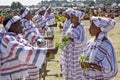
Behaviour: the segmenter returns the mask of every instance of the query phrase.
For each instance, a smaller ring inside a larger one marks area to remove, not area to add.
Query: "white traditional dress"
[[[40,33],[43,35],[44,35],[44,33],[43,29],[44,29],[46,25],[46,21],[44,20],[44,16],[37,13],[33,18],[32,20],[33,22],[36,26],[37,27],[40,27],[38,28]],[[41,26],[39,26],[39,25],[40,25]]]
[[[108,40],[104,40],[106,41],[102,41],[100,46],[98,47],[98,51],[96,52],[97,54],[96,53],[95,57],[94,61],[95,59],[94,63],[102,67],[103,71],[102,72],[94,69],[87,69],[86,72],[86,78],[94,80],[98,79],[107,80],[111,79],[112,78],[117,74],[118,70],[117,64],[116,61],[114,49],[110,41]],[[95,49],[95,45],[96,41],[92,40],[91,40],[87,43],[87,47],[85,52],[84,52],[87,57],[88,62],[89,61],[89,57],[91,52],[94,47]]]
[[[82,70],[80,66],[79,59],[79,57],[82,51],[85,46],[87,40],[86,38],[85,31],[83,25],[80,24],[74,28],[71,26],[73,26],[72,23],[69,29],[68,29],[65,35],[66,35],[74,40],[73,42],[68,42],[68,43],[63,50],[61,54],[61,58],[62,70],[63,78],[66,80],[81,80],[83,75],[82,74]]]
[[[46,27],[45,25],[46,29],[46,32],[47,36],[55,36],[53,35],[54,33],[54,27],[47,27],[54,24],[54,14],[52,13],[48,14],[46,10],[45,16],[44,14],[44,19],[46,22]],[[54,46],[54,40],[50,41],[48,41],[48,46],[49,48]]]
[[[86,49],[84,53],[87,57],[87,61],[91,63],[93,63],[101,67],[102,71],[97,70],[93,68],[91,69],[87,68],[86,70],[86,74],[85,77],[89,79],[87,80],[109,80],[114,77],[115,77],[118,71],[118,68],[115,55],[114,49],[111,42],[109,40],[107,36],[107,32],[109,32],[113,27],[114,29],[115,24],[115,20],[108,18],[96,17],[92,17],[91,22],[92,22],[98,27],[102,30],[101,31],[98,36],[97,39],[91,40],[87,43],[87,45]],[[106,38],[106,40],[103,40],[103,38]]]
[[[42,64],[43,63],[46,56],[46,51],[45,49],[41,49],[36,47],[32,47],[28,42],[14,33],[10,32],[6,32],[8,33],[5,33],[1,41],[0,50],[1,48],[1,54],[0,58],[1,68],[0,66],[1,74],[0,79],[5,80],[22,80],[20,79],[24,77],[23,76],[28,79],[29,79],[30,75],[26,75],[26,73],[23,73],[30,68],[26,67],[28,63],[31,64],[32,64],[38,67],[39,68],[41,68]],[[31,79],[35,79],[37,77],[34,77]],[[21,62],[25,62],[23,63],[21,65]]]

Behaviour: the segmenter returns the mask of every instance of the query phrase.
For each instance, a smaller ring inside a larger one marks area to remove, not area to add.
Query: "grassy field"
[[[60,72],[61,74],[59,63],[59,53],[55,56],[55,59],[51,60],[53,61],[48,62],[47,69],[47,73],[46,80],[63,80],[61,76],[60,78]],[[110,34],[108,34],[111,41],[112,42],[115,49],[117,59],[118,67],[120,67],[120,39],[119,41],[120,37],[120,20],[117,18],[115,18],[117,22],[116,26],[113,30],[108,33]],[[89,26],[90,25],[88,20],[85,20],[81,22],[85,25],[85,26],[87,34],[88,39],[92,38],[91,37],[89,34],[88,30]],[[55,31],[57,34],[55,34],[55,37],[60,37],[61,34],[60,33],[59,28],[56,28]],[[120,80],[120,69],[116,77],[113,79],[111,80]]]

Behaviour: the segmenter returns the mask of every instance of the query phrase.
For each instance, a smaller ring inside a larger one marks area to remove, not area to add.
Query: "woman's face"
[[[41,15],[44,15],[45,14],[45,10],[38,13]]]
[[[100,28],[96,26],[93,22],[91,22],[89,30],[89,32],[91,35],[92,36],[96,36],[101,32]]]
[[[52,10],[49,8],[47,12],[50,14]]]
[[[33,17],[31,12],[30,11],[27,15],[27,19],[29,20],[33,19],[31,18]]]
[[[79,22],[79,18],[73,15],[71,15],[71,22],[74,24]]]
[[[22,33],[23,29],[23,27],[20,20],[16,21],[18,22],[13,23],[11,27],[12,31],[13,31],[17,34]]]

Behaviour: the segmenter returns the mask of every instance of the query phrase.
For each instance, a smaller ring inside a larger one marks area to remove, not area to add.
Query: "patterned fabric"
[[[43,46],[45,46],[45,42],[44,38],[39,32],[38,28],[36,28],[32,21],[29,21],[25,19],[22,19],[22,26],[24,27],[23,32],[22,34],[24,38],[30,42],[31,44],[35,45],[38,40],[42,42]]]
[[[47,11],[44,16],[44,20],[46,21],[46,25],[45,28],[47,29],[46,32],[47,36],[53,36],[54,33],[54,27],[48,27],[49,25],[53,25],[54,23],[54,14],[52,13],[48,14]],[[49,48],[54,47],[54,40],[50,41],[47,41],[48,45]],[[52,33],[53,31],[53,34],[50,33]]]
[[[13,16],[12,19],[10,19],[6,25],[4,27],[7,32],[8,30],[12,24],[16,22],[21,19],[19,16]]]
[[[92,19],[91,19],[94,24],[98,27],[100,27],[101,31],[98,36],[96,40],[95,48],[96,46],[96,48],[92,50],[89,58],[90,62],[93,62],[94,64],[94,59],[97,53],[96,53],[100,44],[101,44],[103,37],[107,37],[107,32],[111,30],[115,25],[115,20],[107,18],[96,17],[92,17]]]
[[[92,17],[92,19],[91,19],[94,24],[98,27],[100,27],[101,31],[103,32],[107,32],[111,30],[111,29],[115,27],[116,21],[115,20],[110,18],[96,17]]]
[[[40,24],[43,28],[45,26],[46,22],[44,19],[44,16],[37,14],[33,17],[32,21],[33,21],[35,25],[36,25]]]
[[[46,9],[46,7],[42,7],[38,9],[38,11],[34,14],[39,14],[39,12],[47,10]]]
[[[64,22],[63,27],[62,35],[64,35],[70,26],[71,25],[71,21],[72,20],[68,19]]]
[[[70,16],[71,16],[72,11],[74,11],[74,9],[70,8],[67,9],[63,12],[66,13]]]
[[[86,42],[86,38],[85,31],[83,25],[79,24],[81,25],[79,25],[75,28],[73,28],[71,27],[72,25],[70,27],[66,33],[66,35],[74,40],[74,42],[70,42],[66,45],[61,53],[60,59],[62,60],[60,61],[62,65],[62,70],[63,78],[66,80],[82,80],[83,74],[82,75],[82,70],[79,63],[79,57],[83,48],[85,47]]]
[[[81,19],[85,13],[81,11],[76,10],[72,10],[71,13],[71,15],[73,15],[79,18],[80,21]]]
[[[86,72],[86,78],[91,78],[93,80],[99,79],[108,80],[116,76],[117,72],[118,72],[118,68],[115,55],[114,49],[110,41],[108,40],[104,40],[106,41],[102,41],[101,43],[102,44],[98,46],[98,49],[95,56],[94,63],[102,67],[103,71],[99,71],[94,69],[87,69]],[[96,41],[92,40],[91,40],[87,43],[87,47],[84,53],[87,57],[88,62],[89,60],[89,59],[91,52],[95,47]]]
[[[43,29],[45,28],[46,24],[46,19],[45,21],[44,16],[37,14],[33,17],[32,22],[33,20],[33,23],[37,26],[35,27],[40,27],[38,28],[40,33],[43,35],[44,35],[44,30]]]
[[[24,18],[30,11],[31,10],[27,7],[26,7],[24,12],[19,16],[22,18]]]
[[[33,22],[31,21],[26,20],[28,19],[22,19],[22,26],[24,27],[22,35],[23,35],[24,39],[28,40],[32,45],[38,47],[37,44],[38,41],[42,42],[42,46],[40,47],[46,47],[46,44],[44,38],[39,32],[38,28],[36,27],[35,26]],[[39,78],[39,68],[35,67],[37,66],[32,65],[28,65],[28,71],[30,78],[29,76],[30,79]]]
[[[27,77],[30,76],[26,74],[28,73],[23,73],[27,70],[28,70],[27,64],[30,63],[28,64],[32,64],[38,67],[39,68],[41,68],[42,63],[43,64],[46,54],[46,49],[39,48],[35,47],[32,47],[27,41],[13,33],[8,33],[4,35],[2,40],[1,43],[1,51],[2,53],[0,57],[1,63],[0,61],[1,65],[1,79],[6,80],[14,80],[20,78],[24,77],[23,76]],[[20,62],[24,62],[24,64],[22,63]]]

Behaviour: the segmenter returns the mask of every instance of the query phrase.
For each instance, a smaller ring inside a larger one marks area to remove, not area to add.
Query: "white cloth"
[[[22,38],[18,36],[14,33],[7,33],[3,36],[2,40],[1,44],[2,44],[0,47],[1,47],[1,51],[2,55],[1,53],[2,56],[0,56],[0,61],[1,59],[0,63],[2,64],[1,67],[1,73],[0,77],[4,80],[11,80],[10,78],[12,77],[12,79],[13,80],[23,77],[23,75],[26,75],[27,78],[27,76],[26,73],[20,73],[25,71],[29,68],[25,67],[27,66],[26,63],[28,64],[32,64],[38,67],[38,68],[42,68],[41,67],[45,59],[46,55],[46,49],[39,48],[35,47],[32,47],[27,41]],[[24,64],[22,63],[21,65],[20,61],[24,62]]]
[[[22,18],[24,18],[30,11],[30,10],[27,6],[24,11],[20,16]]]
[[[83,25],[79,24],[79,25],[75,27],[77,28],[74,28],[70,27],[67,31],[65,35],[66,35],[74,40],[73,42],[69,42],[64,48],[62,52],[61,50],[60,61],[62,65],[62,70],[63,78],[66,80],[83,80],[82,77],[83,77],[83,73],[79,63],[79,57],[81,53],[81,52],[85,46],[87,41],[86,38],[85,31]]]
[[[70,8],[67,9],[63,12],[66,13],[70,16],[71,16],[72,11],[74,11],[74,9]]]
[[[96,26],[99,27],[100,27],[101,31],[103,32],[107,32],[111,30],[111,29],[115,27],[116,21],[115,20],[110,18],[96,17],[92,17],[92,19],[91,19]]]
[[[97,51],[96,52],[95,58],[94,59],[94,63],[102,67],[103,70],[101,71],[93,69],[86,69],[86,78],[90,78],[94,80],[95,79],[105,79],[105,80],[109,79],[107,80],[111,79],[117,75],[118,69],[116,58],[115,54],[114,49],[110,41],[108,40],[104,40],[106,41],[102,41],[100,46],[99,46]],[[91,40],[89,40],[87,44],[86,51],[85,49],[84,53],[87,57],[87,61],[89,61],[89,58],[93,49],[95,48],[95,44],[98,42],[94,41],[94,39]]]
[[[94,64],[94,60],[95,56],[97,53],[96,53],[98,49],[98,46],[101,44],[103,37],[107,37],[106,34],[107,36],[107,32],[111,30],[115,25],[115,20],[108,18],[96,17],[92,17],[91,21],[98,27],[100,27],[100,28],[102,32],[100,32],[97,39],[96,38],[96,42],[95,46],[96,48],[91,51],[91,54],[89,58],[91,63],[92,61]]]
[[[9,20],[5,26],[4,26],[6,31],[8,31],[8,30],[11,26],[11,25],[21,19],[19,16],[13,16],[12,19]]]
[[[72,10],[71,13],[71,15],[73,15],[79,18],[80,21],[81,19],[85,13],[81,11],[76,10]]]
[[[39,12],[47,10],[46,9],[46,7],[42,7],[38,9],[38,11],[34,14],[39,14]]]

